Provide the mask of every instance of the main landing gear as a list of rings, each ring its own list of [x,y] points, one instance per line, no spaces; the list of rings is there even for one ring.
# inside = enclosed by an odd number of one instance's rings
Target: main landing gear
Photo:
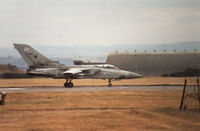
[[[108,79],[108,87],[112,87],[111,79]]]
[[[65,88],[72,88],[73,86],[72,79],[66,79],[66,82],[64,84]]]

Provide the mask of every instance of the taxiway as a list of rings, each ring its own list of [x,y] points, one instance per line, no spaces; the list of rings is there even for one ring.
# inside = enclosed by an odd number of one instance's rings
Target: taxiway
[[[4,88],[0,88],[0,91],[4,91],[10,93],[15,93],[20,92],[18,93],[39,92],[70,92],[68,93],[75,92],[79,93],[84,92],[95,92],[112,91],[173,91],[177,92],[182,90],[183,87],[181,86],[123,86],[103,87],[91,87],[87,86],[89,87],[75,87],[71,88],[57,87],[16,87]]]

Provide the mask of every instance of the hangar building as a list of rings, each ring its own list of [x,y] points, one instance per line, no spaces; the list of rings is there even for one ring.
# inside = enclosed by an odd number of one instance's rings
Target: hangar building
[[[189,68],[194,69],[200,69],[200,52],[167,52],[159,53],[155,52],[151,53],[140,53],[134,52],[136,53],[111,53],[107,58],[106,63],[115,65],[121,69],[124,69],[130,71],[136,72],[142,74],[146,76],[159,76],[164,74],[168,74],[172,73],[181,72]]]

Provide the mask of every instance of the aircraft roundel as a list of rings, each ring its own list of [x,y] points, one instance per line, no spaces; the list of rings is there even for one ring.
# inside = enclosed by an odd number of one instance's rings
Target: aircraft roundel
[[[35,53],[34,58],[38,59],[36,58],[38,57],[37,54],[36,55]]]

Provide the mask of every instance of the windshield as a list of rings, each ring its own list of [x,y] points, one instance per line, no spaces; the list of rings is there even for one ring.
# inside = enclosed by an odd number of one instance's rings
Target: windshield
[[[108,64],[104,64],[100,65],[95,65],[95,67],[103,68],[112,69],[118,69],[116,66]]]

